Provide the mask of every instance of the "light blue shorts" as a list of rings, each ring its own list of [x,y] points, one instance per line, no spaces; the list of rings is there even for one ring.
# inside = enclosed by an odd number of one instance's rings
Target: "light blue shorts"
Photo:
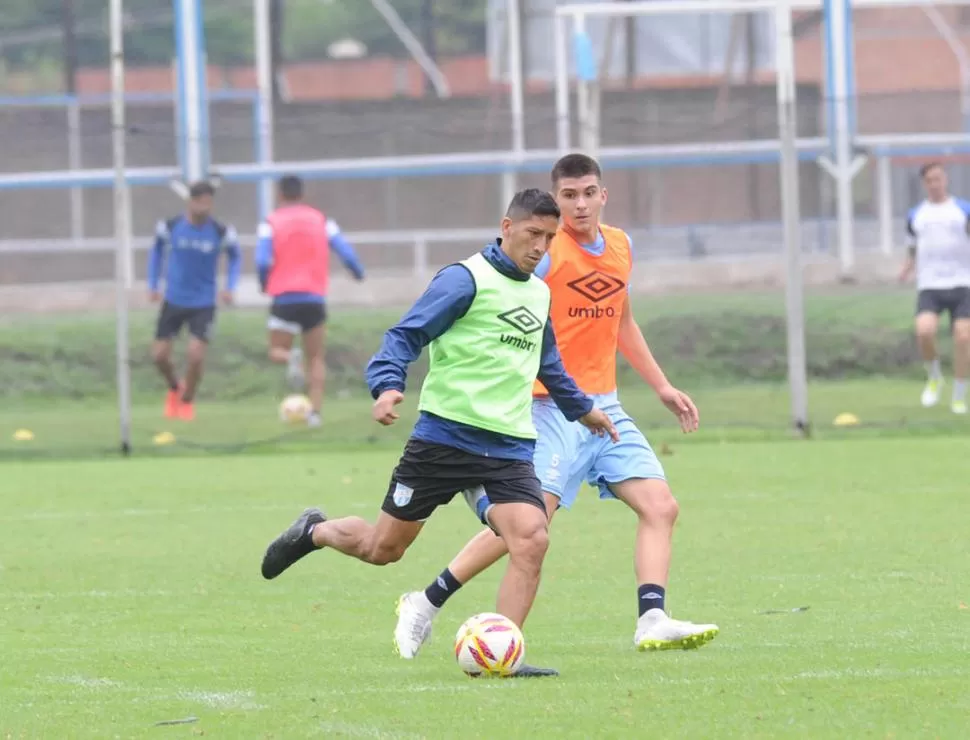
[[[543,490],[558,497],[562,507],[570,509],[584,480],[598,489],[600,499],[615,498],[608,485],[632,479],[665,479],[664,470],[651,446],[632,420],[616,401],[601,406],[609,415],[619,434],[619,441],[614,443],[606,436],[598,437],[577,422],[568,422],[551,399],[536,399],[533,404],[533,419],[538,435],[534,456],[534,465]]]

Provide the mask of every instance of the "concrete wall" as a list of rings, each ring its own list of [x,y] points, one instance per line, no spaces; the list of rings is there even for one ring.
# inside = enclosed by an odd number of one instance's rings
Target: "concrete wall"
[[[277,160],[294,160],[491,150],[511,147],[506,97],[433,101],[402,100],[348,103],[285,104],[277,110]],[[776,167],[733,166],[615,173],[610,215],[614,221],[633,225],[686,223],[773,217],[779,211]],[[604,145],[653,144],[762,139],[777,136],[774,86],[733,89],[728,104],[715,119],[715,88],[604,93],[603,136]],[[472,176],[318,182],[311,194],[349,229],[417,228],[488,225],[500,212],[498,177]],[[4,108],[0,110],[0,141],[5,142],[0,172],[56,170],[67,168],[66,119],[64,110]],[[68,198],[63,191],[5,191],[0,198],[3,238],[65,237],[69,235]],[[130,106],[129,158],[133,166],[174,165],[177,161],[172,109],[166,106]],[[232,103],[212,106],[213,161],[221,163],[252,161],[254,133],[250,106]],[[111,128],[107,109],[90,109],[83,112],[82,131],[84,166],[111,167]],[[555,145],[555,113],[551,94],[530,96],[527,105],[527,146],[548,147]],[[147,233],[157,218],[178,209],[178,202],[163,188],[139,188],[134,197],[135,233]],[[255,186],[228,185],[219,205],[221,214],[247,232],[254,221]],[[111,195],[106,189],[86,192],[88,236],[108,236],[111,231]],[[808,87],[801,91],[801,135],[818,133],[818,90]],[[526,178],[525,184],[546,184],[545,175]],[[660,190],[660,205],[647,203],[650,193]],[[815,173],[806,167],[806,186]]]

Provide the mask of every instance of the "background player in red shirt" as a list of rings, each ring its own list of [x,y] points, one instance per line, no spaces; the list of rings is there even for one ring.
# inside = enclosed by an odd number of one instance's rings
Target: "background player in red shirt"
[[[310,427],[319,426],[325,379],[326,299],[329,286],[329,253],[332,248],[358,281],[364,280],[364,269],[352,247],[342,234],[338,225],[319,210],[304,203],[304,182],[296,176],[284,176],[279,183],[279,206],[259,227],[255,260],[262,289],[273,298],[268,324],[269,334],[269,357],[274,362],[288,365],[288,377],[294,388],[302,389],[307,374],[312,411],[307,421]],[[303,351],[293,347],[293,337],[301,334]]]

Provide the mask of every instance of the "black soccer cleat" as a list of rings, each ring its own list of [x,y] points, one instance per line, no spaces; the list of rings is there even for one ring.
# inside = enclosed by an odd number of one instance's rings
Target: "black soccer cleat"
[[[551,668],[543,668],[522,664],[515,673],[511,674],[508,678],[527,678],[550,677],[555,677],[559,676],[559,672]]]
[[[276,577],[289,567],[305,556],[317,549],[313,544],[310,532],[311,526],[326,521],[326,515],[317,508],[308,508],[299,516],[295,522],[269,545],[263,558],[261,571],[264,578],[268,580]]]

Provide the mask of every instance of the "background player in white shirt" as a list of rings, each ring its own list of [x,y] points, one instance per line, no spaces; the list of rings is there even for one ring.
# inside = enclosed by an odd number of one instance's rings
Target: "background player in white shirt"
[[[924,407],[934,406],[939,400],[943,381],[936,341],[940,313],[949,312],[954,344],[954,380],[951,409],[956,414],[966,414],[968,410],[966,399],[967,380],[970,375],[970,235],[970,203],[949,195],[947,175],[941,163],[933,162],[923,166],[920,172],[927,198],[910,212],[907,225],[909,253],[900,276],[900,280],[907,281],[915,271],[918,293],[915,327],[919,348],[928,373],[928,379],[921,398]]]

